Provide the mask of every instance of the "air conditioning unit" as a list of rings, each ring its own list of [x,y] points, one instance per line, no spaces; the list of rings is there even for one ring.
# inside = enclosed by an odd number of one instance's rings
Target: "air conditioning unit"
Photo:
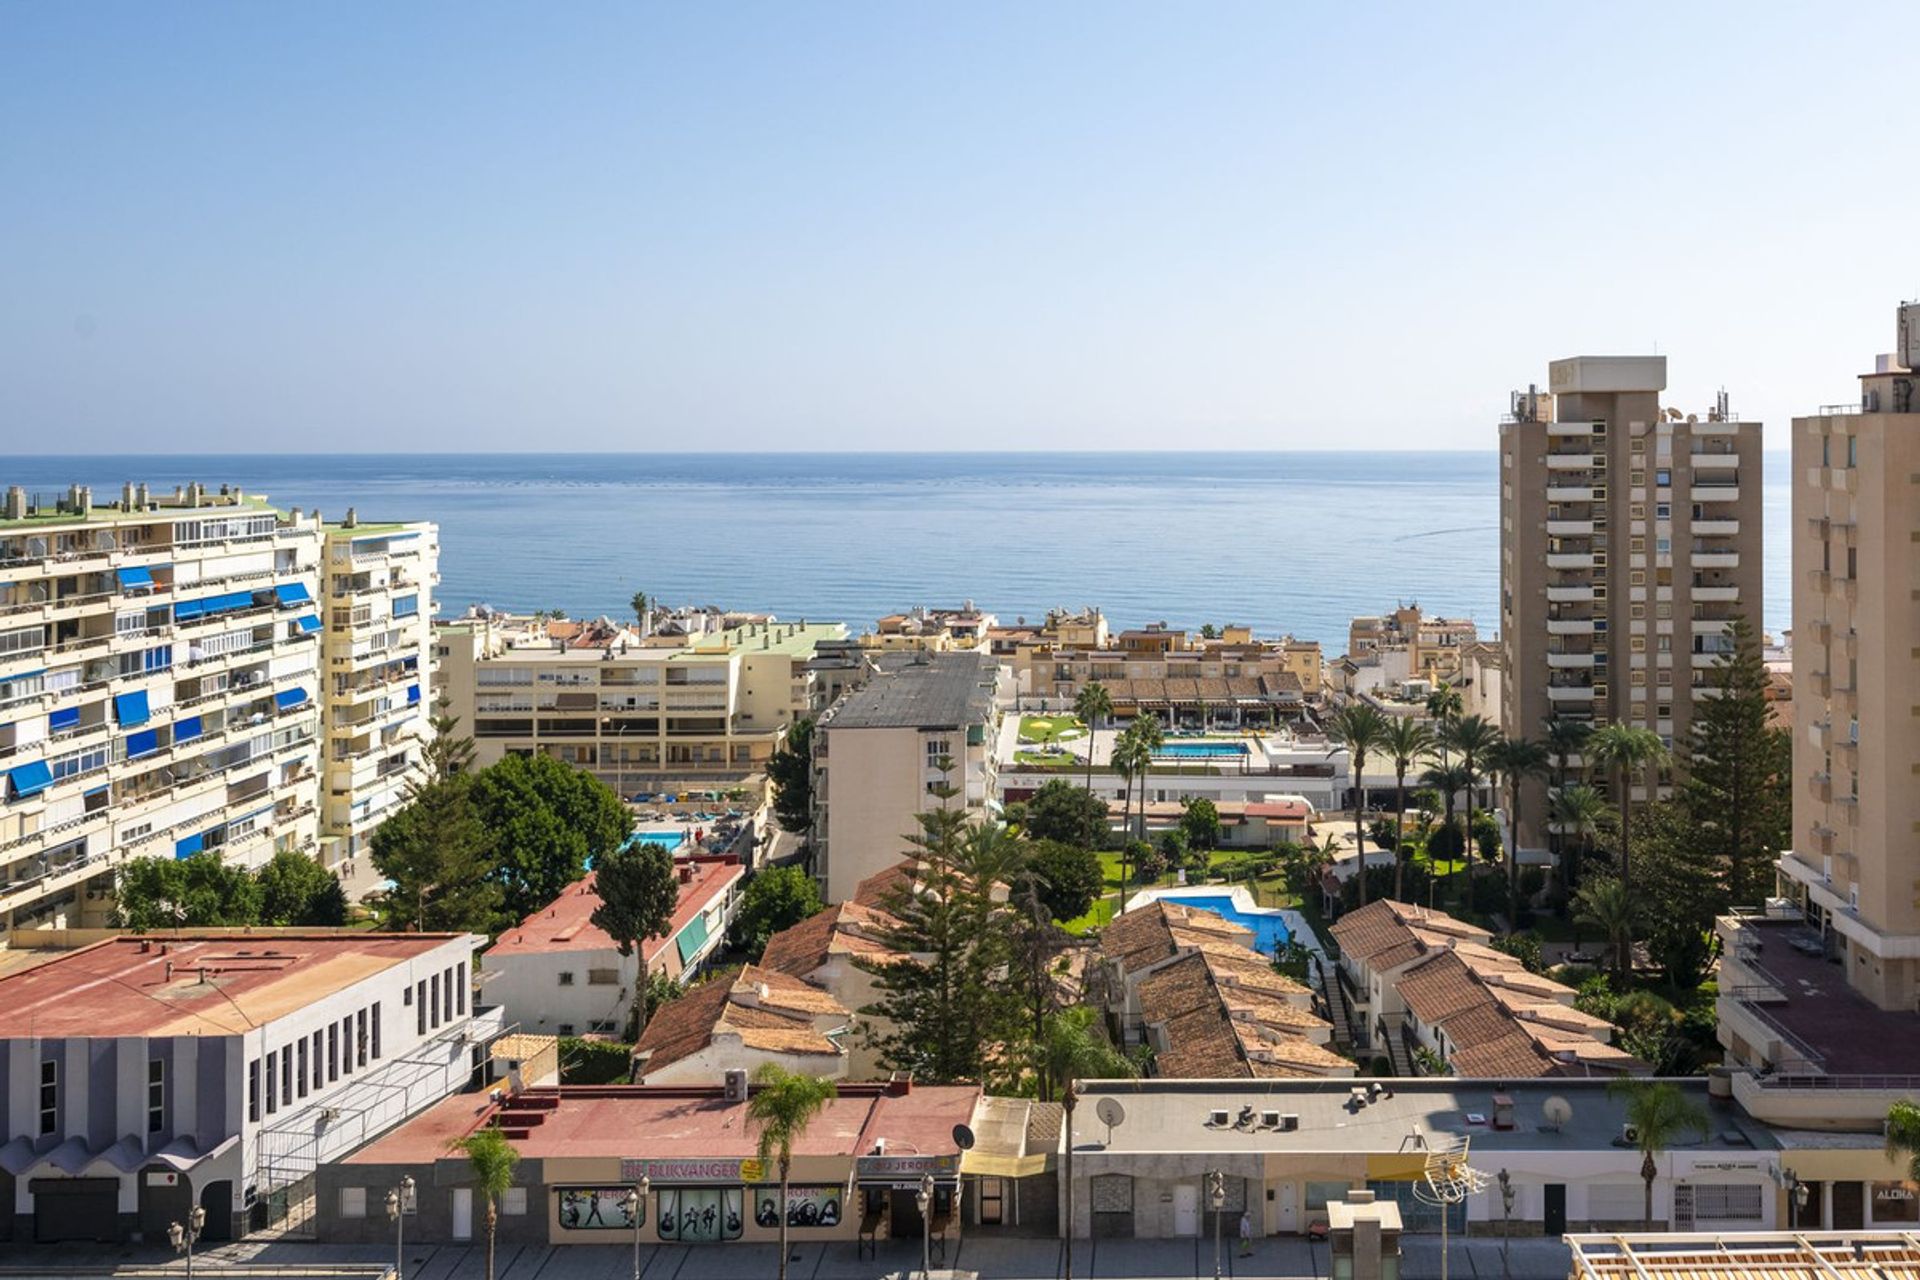
[[[1230,1116],[1228,1111],[1224,1109],[1214,1109],[1209,1112],[1208,1125],[1212,1127],[1224,1127],[1230,1124]]]
[[[1283,1113],[1280,1117],[1279,1129],[1283,1132],[1293,1132],[1298,1131],[1300,1124],[1300,1116],[1296,1113]]]
[[[743,1069],[729,1069],[724,1074],[724,1096],[728,1102],[745,1102],[748,1097],[748,1073]]]
[[[1261,1113],[1261,1126],[1267,1128],[1279,1128],[1281,1124],[1281,1112],[1268,1110]]]

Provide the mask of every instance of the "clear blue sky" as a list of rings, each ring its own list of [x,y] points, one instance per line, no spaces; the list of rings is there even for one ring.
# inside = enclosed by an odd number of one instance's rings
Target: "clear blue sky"
[[[1895,302],[1920,293],[1913,5],[1909,5],[951,4],[80,3],[14,0],[0,5],[0,450],[1488,447],[1507,392],[1573,352],[1668,353],[1676,399],[1701,406],[1724,383],[1738,411],[1774,422],[1854,394],[1853,376],[1890,345]]]

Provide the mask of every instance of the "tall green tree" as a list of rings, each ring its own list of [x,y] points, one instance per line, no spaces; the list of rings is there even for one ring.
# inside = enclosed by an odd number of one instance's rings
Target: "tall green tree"
[[[348,901],[340,881],[333,873],[309,856],[295,850],[280,850],[254,874],[261,892],[260,923],[273,926],[340,926],[346,923]]]
[[[594,891],[600,900],[590,916],[591,923],[611,937],[621,957],[643,953],[643,941],[666,934],[678,902],[679,882],[671,853],[658,844],[645,842],[618,847],[598,862],[594,871]],[[647,1018],[648,975],[643,964],[634,992],[628,1039],[636,1042]]]
[[[458,723],[442,697],[430,722],[434,732],[424,747],[418,772],[408,781],[405,802],[373,833],[370,861],[392,887],[370,899],[384,929],[395,930],[490,932],[499,921],[502,892],[495,878],[494,840],[474,807],[471,796],[473,741],[458,732]]]
[[[1626,1101],[1626,1120],[1635,1132],[1635,1146],[1642,1156],[1641,1174],[1644,1185],[1644,1226],[1653,1227],[1653,1187],[1658,1174],[1657,1157],[1690,1132],[1706,1136],[1711,1121],[1705,1109],[1686,1095],[1673,1082],[1664,1080],[1620,1079],[1611,1084],[1608,1092]]]
[[[1408,850],[1405,835],[1405,817],[1407,806],[1407,777],[1410,770],[1431,752],[1434,743],[1432,731],[1424,722],[1412,717],[1393,717],[1379,747],[1392,762],[1396,780],[1395,863],[1394,895],[1396,900],[1404,900],[1406,864],[1408,860]]]
[[[638,624],[644,628],[649,617],[651,602],[647,594],[643,591],[635,591],[630,600],[630,607]]]
[[[1031,839],[1056,841],[1087,849],[1099,848],[1111,838],[1111,824],[1106,802],[1089,790],[1075,785],[1066,779],[1054,778],[1042,785],[1027,801],[1023,818],[1023,829]]]
[[[1885,1141],[1886,1153],[1889,1159],[1906,1162],[1908,1179],[1920,1182],[1920,1104],[1908,1099],[1903,1099],[1891,1105],[1885,1123]]]
[[[1578,925],[1594,929],[1606,940],[1611,956],[1611,970],[1616,983],[1623,987],[1632,973],[1632,954],[1637,914],[1634,902],[1622,880],[1612,876],[1596,876],[1582,885],[1574,900],[1574,918]]]
[[[825,906],[816,879],[802,866],[790,865],[769,868],[756,874],[747,882],[729,932],[729,940],[736,949],[758,957],[772,936],[817,914]]]
[[[1344,705],[1327,721],[1326,728],[1332,740],[1345,747],[1349,754],[1353,780],[1355,845],[1357,857],[1356,876],[1359,906],[1365,906],[1367,901],[1366,844],[1364,818],[1366,806],[1364,772],[1368,755],[1385,748],[1389,730],[1387,717],[1371,704],[1356,698]]]
[[[838,1090],[831,1080],[788,1071],[775,1062],[765,1062],[755,1071],[755,1087],[748,1101],[748,1124],[757,1133],[757,1153],[762,1162],[775,1161],[780,1175],[778,1280],[787,1280],[790,1249],[788,1233],[788,1208],[793,1149]]]
[[[1518,884],[1517,846],[1522,817],[1523,794],[1528,783],[1545,777],[1549,771],[1551,756],[1548,748],[1541,743],[1522,737],[1508,737],[1496,746],[1491,763],[1508,788],[1510,823],[1505,857],[1510,899],[1514,906],[1514,920],[1517,925],[1522,907]]]
[[[618,795],[592,774],[546,754],[510,755],[474,775],[471,803],[496,842],[497,870],[508,915],[518,919],[546,907],[593,864],[621,846],[633,829],[632,813]]]
[[[1582,876],[1576,873],[1581,863],[1591,857],[1598,835],[1611,812],[1605,798],[1595,789],[1582,782],[1556,789],[1550,796],[1550,821],[1561,844],[1560,871],[1563,886],[1570,892],[1576,888]]]
[[[169,928],[248,926],[260,921],[261,890],[253,876],[243,867],[226,864],[217,851],[204,851],[183,859],[152,857],[131,859],[119,868],[116,877],[116,904],[111,918],[115,927],[140,932]]]
[[[1180,828],[1190,848],[1204,854],[1214,849],[1218,843],[1222,828],[1218,808],[1212,800],[1202,796],[1190,796],[1181,801],[1182,813]]]
[[[1157,753],[1164,744],[1164,729],[1157,715],[1149,713],[1138,717],[1134,724],[1138,750],[1135,759],[1140,784],[1138,788],[1139,817],[1138,836],[1145,839],[1148,798],[1147,781],[1155,762]]]
[[[499,1202],[513,1184],[514,1171],[520,1159],[519,1154],[499,1128],[483,1128],[461,1140],[456,1146],[467,1158],[469,1176],[484,1205],[485,1217],[484,1274],[487,1280],[494,1280]]]
[[[1542,722],[1545,744],[1554,761],[1553,786],[1557,789],[1565,789],[1571,776],[1571,757],[1581,754],[1593,729],[1592,722],[1555,714],[1547,716]]]
[[[1065,922],[1086,915],[1102,891],[1104,878],[1098,855],[1093,850],[1057,840],[1035,839],[1032,843],[1022,883],[1032,883],[1036,895],[1051,919]]]
[[[1497,728],[1483,717],[1473,715],[1453,718],[1443,722],[1436,735],[1443,746],[1458,757],[1465,781],[1465,821],[1466,833],[1463,847],[1470,853],[1473,842],[1476,792],[1481,777],[1488,769],[1503,739]]]
[[[1102,722],[1112,715],[1114,708],[1110,692],[1100,681],[1092,680],[1085,684],[1075,696],[1074,712],[1084,726],[1087,734],[1086,775],[1086,788],[1091,793],[1094,762],[1094,751],[1097,729]]]
[[[1727,869],[1727,897],[1731,903],[1756,904],[1772,892],[1776,859],[1787,844],[1791,828],[1791,740],[1787,732],[1770,724],[1769,681],[1758,638],[1744,619],[1735,619],[1727,629],[1734,649],[1711,667],[1709,678],[1719,696],[1695,701],[1690,735],[1681,751],[1686,778],[1682,791],[1702,851],[1725,862]]]
[[[1139,733],[1137,721],[1117,737],[1110,756],[1111,764],[1122,777],[1124,783],[1122,824],[1124,832],[1122,848],[1122,871],[1120,895],[1115,907],[1116,915],[1125,903],[1126,886],[1129,882],[1131,854],[1134,844],[1143,838],[1133,826],[1132,807],[1135,779],[1139,778],[1144,792],[1145,771],[1150,766],[1152,749]]]
[[[1460,692],[1444,680],[1434,687],[1425,700],[1425,708],[1428,718],[1440,725],[1457,718],[1462,714],[1464,704]]]
[[[1610,772],[1614,781],[1614,794],[1621,825],[1618,871],[1622,884],[1631,890],[1631,845],[1633,804],[1632,787],[1653,769],[1668,762],[1669,753],[1661,738],[1651,730],[1616,722],[1597,729],[1588,739],[1587,751],[1597,766]]]
[[[1652,961],[1660,967],[1670,985],[1683,989],[1698,987],[1714,954],[1714,919],[1726,909],[1725,859],[1700,856],[1701,834],[1687,802],[1680,800],[1650,804],[1644,809],[1635,894],[1639,900],[1659,906],[1641,914],[1641,933]]]
[[[811,747],[816,723],[811,717],[800,717],[790,726],[782,744],[770,757],[767,766],[767,775],[773,790],[773,806],[776,819],[784,830],[803,836],[810,834],[813,818],[813,780]]]
[[[1010,943],[1005,904],[993,902],[994,886],[978,879],[988,864],[1003,865],[1001,850],[975,836],[965,811],[939,809],[917,815],[920,832],[908,841],[920,866],[915,885],[899,887],[884,905],[899,923],[888,931],[889,963],[863,965],[872,976],[877,998],[861,1012],[869,1015],[868,1040],[889,1070],[907,1070],[929,1083],[984,1080],[988,1056],[1005,1036],[1015,1003],[1004,981]]]

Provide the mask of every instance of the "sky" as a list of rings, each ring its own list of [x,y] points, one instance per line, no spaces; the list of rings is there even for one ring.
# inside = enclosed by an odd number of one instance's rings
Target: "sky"
[[[147,451],[1489,448],[1509,390],[1545,379],[1548,359],[1580,353],[1668,355],[1672,403],[1702,411],[1723,385],[1736,412],[1771,424],[1856,395],[1854,377],[1891,346],[1895,304],[1919,295],[1911,5],[964,3],[181,3],[0,1],[0,454]]]

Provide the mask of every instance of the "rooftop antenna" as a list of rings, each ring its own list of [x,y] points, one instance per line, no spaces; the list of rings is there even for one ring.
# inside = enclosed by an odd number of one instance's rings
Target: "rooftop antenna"
[[[1439,1208],[1442,1226],[1441,1280],[1449,1280],[1449,1251],[1451,1209],[1484,1189],[1489,1180],[1487,1175],[1469,1167],[1470,1138],[1462,1137],[1456,1143],[1443,1147],[1429,1147],[1422,1177],[1413,1184],[1413,1195],[1421,1202]]]

